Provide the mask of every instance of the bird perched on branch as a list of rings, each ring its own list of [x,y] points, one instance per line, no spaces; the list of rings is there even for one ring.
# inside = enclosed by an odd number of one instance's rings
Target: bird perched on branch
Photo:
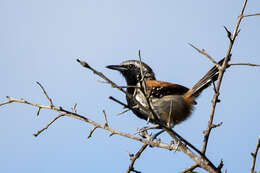
[[[136,60],[128,60],[123,62],[119,65],[111,65],[107,66],[107,68],[118,71],[122,74],[126,81],[128,87],[127,91],[133,98],[126,97],[127,101],[129,107],[133,108],[132,110],[136,116],[142,119],[155,123],[159,121],[165,125],[172,128],[173,126],[182,122],[188,118],[191,114],[194,106],[196,103],[196,99],[201,93],[205,89],[213,82],[217,80],[219,71],[216,65],[208,71],[192,88],[188,88],[178,84],[162,81],[156,80],[155,75],[153,71],[148,65],[143,62]],[[224,60],[224,58],[218,62],[221,66]],[[151,111],[147,111],[150,109]]]

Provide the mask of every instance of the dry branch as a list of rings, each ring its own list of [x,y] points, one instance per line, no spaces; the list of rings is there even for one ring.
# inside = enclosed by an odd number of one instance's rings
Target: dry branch
[[[258,151],[260,147],[260,135],[258,138],[258,141],[256,145],[255,151],[252,153],[251,152],[252,160],[252,164],[250,169],[250,173],[255,173],[254,168],[255,170],[255,164]]]
[[[162,142],[158,143],[134,136],[130,134],[119,131],[102,124],[96,122],[79,114],[66,110],[61,107],[57,107],[53,106],[53,107],[30,102],[26,100],[22,99],[18,99],[7,96],[8,100],[9,99],[8,103],[21,103],[33,106],[37,108],[46,109],[52,110],[60,113],[60,115],[60,116],[56,117],[57,119],[55,119],[51,120],[49,124],[53,121],[55,121],[59,118],[61,117],[61,115],[64,116],[70,117],[83,121],[92,125],[95,127],[104,129],[112,133],[112,134],[116,134],[122,136],[141,142],[155,147],[164,148],[170,150],[176,150],[176,146],[171,145],[163,143]],[[6,104],[0,104],[0,106],[7,104],[7,102],[3,102]],[[45,128],[42,132],[46,130]]]
[[[43,86],[38,82],[36,82],[41,88],[44,94],[49,102],[50,106],[54,106],[52,100],[52,98],[51,100]],[[38,109],[40,110],[40,108]],[[39,112],[40,112],[41,111],[39,111]]]
[[[48,129],[50,125],[52,125],[56,120],[65,115],[66,114],[60,114],[60,115],[56,117],[52,120],[42,129],[37,132],[38,133],[32,134],[36,137],[44,131]]]
[[[143,145],[133,157],[131,157],[131,162],[126,172],[127,173],[129,173],[134,170],[134,166],[133,168],[135,162],[140,156],[145,149],[147,148],[148,144],[143,144]]]
[[[256,16],[260,15],[260,13],[253,13],[255,14],[251,14],[243,15],[243,17],[249,17]]]
[[[212,100],[212,104],[209,118],[207,127],[205,131],[207,132],[204,135],[203,143],[202,148],[202,152],[204,153],[206,152],[209,136],[212,129],[212,127],[215,111],[216,105],[218,101],[219,93],[223,77],[225,70],[232,55],[231,56],[231,51],[233,47],[233,44],[236,38],[239,31],[239,27],[242,19],[244,17],[242,17],[244,13],[245,7],[246,9],[247,0],[245,0],[241,11],[239,17],[238,17],[236,25],[232,35],[231,35],[229,39],[230,41],[228,49],[226,53],[225,59],[221,67],[220,69],[219,67],[219,74],[216,87],[215,89],[215,93]]]
[[[239,65],[244,66],[250,66],[259,67],[260,65],[260,64],[244,63],[229,63],[230,66],[234,66],[238,65],[239,67]]]
[[[176,135],[181,142],[182,140],[185,144],[180,143],[179,141],[178,149],[186,154],[193,160],[203,168],[209,172],[215,172],[216,168],[212,162],[199,150],[194,146],[170,128],[167,127],[159,121],[156,121],[157,119],[154,121],[158,124],[174,139],[176,139]],[[87,62],[77,59],[77,63],[78,62],[84,67],[91,70],[92,72],[100,77],[113,87],[118,89],[135,102],[138,106],[138,107],[142,109],[151,115],[151,116],[156,117],[155,114],[151,108],[151,106],[150,105],[148,109],[146,108],[136,100],[136,98],[131,95],[117,85],[111,80],[102,73],[96,70],[90,66]],[[186,145],[187,145],[197,152],[201,157],[198,156],[191,151]],[[138,110],[128,106],[127,107],[128,108],[132,110],[138,111]],[[111,132],[111,135],[113,135],[116,133]],[[121,104],[119,100],[117,102]],[[122,103],[122,105],[127,106],[126,105]],[[117,99],[113,99],[114,101]],[[103,128],[105,127],[101,127],[99,128]]]
[[[215,66],[219,68],[221,66],[213,59],[215,58],[213,58],[203,49],[201,50],[194,46],[193,44],[189,43],[188,42],[189,45],[201,54],[205,56],[215,65],[217,65]]]

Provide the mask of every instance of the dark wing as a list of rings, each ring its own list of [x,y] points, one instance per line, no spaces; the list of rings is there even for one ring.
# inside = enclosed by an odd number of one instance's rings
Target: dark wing
[[[151,92],[151,96],[158,98],[160,98],[167,95],[183,95],[190,89],[180,85],[176,84],[167,82],[154,80],[146,80],[147,89]]]

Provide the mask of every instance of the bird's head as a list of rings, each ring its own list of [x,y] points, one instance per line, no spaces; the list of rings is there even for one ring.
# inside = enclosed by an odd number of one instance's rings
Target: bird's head
[[[105,66],[110,69],[119,71],[124,77],[125,78],[128,85],[135,85],[140,81],[142,76],[141,73],[141,68],[142,68],[144,79],[155,80],[155,75],[152,69],[146,64],[137,60],[126,60],[128,61],[124,61],[119,65],[113,65]]]

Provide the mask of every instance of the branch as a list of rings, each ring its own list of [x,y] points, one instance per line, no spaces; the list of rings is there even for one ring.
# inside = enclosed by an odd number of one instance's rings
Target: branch
[[[260,15],[260,13],[253,13],[255,14],[251,14],[243,15],[243,17],[247,17],[256,16]]]
[[[37,108],[46,109],[47,109],[59,112],[60,114],[61,115],[52,120],[49,124],[51,124],[55,121],[62,116],[66,116],[74,118],[85,122],[91,124],[95,127],[104,129],[110,132],[112,133],[110,134],[115,134],[126,137],[132,139],[136,141],[142,142],[142,143],[150,145],[154,147],[164,148],[170,150],[175,150],[178,148],[175,146],[171,145],[160,142],[160,143],[147,140],[146,140],[142,138],[131,135],[130,134],[119,131],[116,130],[107,126],[96,122],[77,113],[66,110],[61,107],[57,107],[53,106],[53,107],[30,102],[26,100],[22,99],[18,99],[7,96],[8,100],[9,99],[8,103],[21,103],[33,106]],[[6,104],[7,104],[7,102],[3,102]],[[0,105],[4,105],[3,103]]]
[[[65,116],[65,114],[60,114],[60,115],[56,117],[52,120],[42,129],[37,132],[38,133],[32,134],[36,137],[44,131],[48,129],[51,124],[52,124],[58,119],[63,116]]]
[[[44,94],[48,100],[50,105],[50,106],[54,106],[52,100],[51,100],[43,86],[38,82],[36,82],[41,88]]]
[[[207,57],[212,63],[216,65],[216,67],[218,67],[219,69],[220,65],[207,53],[204,49],[201,50],[196,47],[190,43],[188,43],[190,46],[196,50],[201,54]]]
[[[92,135],[94,132],[98,127],[96,126],[94,126],[92,130],[91,129],[89,136],[88,134],[88,138],[92,137]]]
[[[237,36],[238,31],[239,33],[239,28],[243,15],[245,8],[246,8],[247,0],[245,0],[239,16],[234,30],[232,36],[230,36],[230,41],[228,49],[226,53],[224,61],[221,67],[220,69],[219,67],[219,75],[217,80],[217,84],[215,90],[216,90],[214,95],[212,101],[211,109],[207,127],[205,131],[203,142],[202,149],[201,151],[204,153],[206,152],[209,136],[212,129],[212,125],[214,117],[216,105],[218,101],[219,93],[223,77],[225,70],[232,55],[231,56],[231,51],[233,47],[233,44]]]
[[[260,135],[258,138],[258,143],[257,141],[256,147],[254,153],[251,153],[252,157],[252,163],[250,171],[250,173],[255,173],[254,168],[255,170],[255,164],[258,151],[258,150],[260,147]]]
[[[108,123],[108,122],[105,110],[103,110],[104,117],[105,121],[105,126],[109,126]]]
[[[191,172],[199,166],[199,165],[195,163],[196,164],[194,164],[179,172],[180,173],[187,173]]]
[[[140,156],[145,149],[147,148],[148,144],[143,144],[143,145],[133,157],[131,157],[131,162],[126,172],[127,173],[129,173],[134,170],[134,166],[133,168],[135,162]]]
[[[71,117],[88,123],[93,125],[93,126],[97,128],[101,128],[111,132],[110,136],[116,134],[144,143],[154,147],[164,148],[170,150],[176,150],[181,151],[187,154],[194,162],[198,163],[201,167],[205,169],[209,172],[215,172],[212,166],[207,165],[210,163],[206,157],[205,156],[205,161],[203,158],[200,157],[195,154],[183,144],[176,146],[178,145],[167,144],[160,142],[156,142],[148,140],[138,137],[122,132],[116,130],[111,128],[106,125],[100,124],[83,116],[78,114],[73,111],[73,112],[66,110],[61,107],[57,107],[49,105],[48,106],[30,102],[26,100],[13,98],[6,96],[10,100],[7,102],[5,102],[1,104],[0,105],[3,105],[14,102],[21,103],[33,106],[39,109],[48,109],[56,111],[65,116]],[[172,130],[173,136],[177,134],[173,131]],[[48,124],[52,124],[57,119],[51,121],[54,121],[50,123]],[[179,135],[178,138],[182,139]]]
[[[240,65],[243,66],[254,66],[259,67],[260,65],[260,64],[244,63],[229,63],[230,66]]]

